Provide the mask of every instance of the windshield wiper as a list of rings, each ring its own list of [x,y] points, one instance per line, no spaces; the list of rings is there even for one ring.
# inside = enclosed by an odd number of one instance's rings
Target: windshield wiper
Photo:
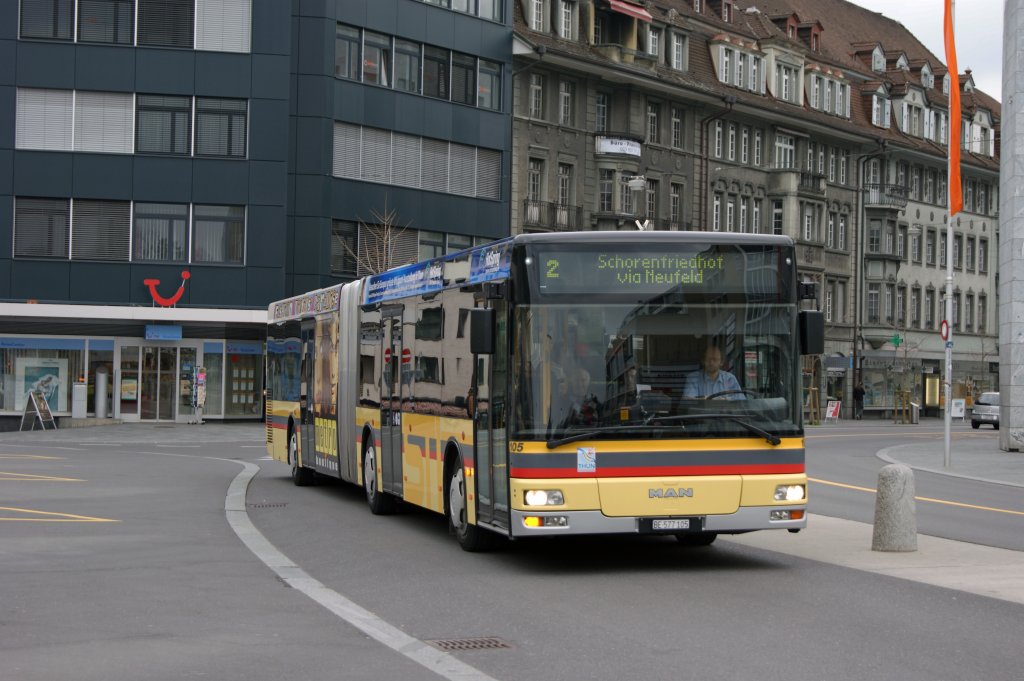
[[[730,420],[742,426],[748,430],[765,438],[767,442],[773,445],[777,445],[781,443],[780,437],[760,427],[733,414],[725,413],[703,413],[701,414],[692,414],[662,417],[649,417],[645,423],[656,420],[661,422],[672,421],[681,421],[717,419],[721,418]]]
[[[656,417],[647,421],[643,424],[610,427],[601,429],[593,429],[547,441],[547,447],[551,449],[569,443],[592,438],[605,433],[626,433],[636,430],[649,430],[652,426],[650,422],[655,420],[660,422],[683,421],[694,421],[714,419],[727,419],[762,437],[773,446],[781,444],[781,438],[777,435],[766,430],[735,415],[726,413],[710,413],[706,414],[693,414],[662,417]]]
[[[549,440],[546,444],[549,449],[557,447],[561,445],[587,439],[591,439],[599,435],[607,433],[622,433],[637,430],[649,430],[651,426],[647,425],[634,424],[636,425],[615,426],[599,429],[593,429],[576,433],[572,435],[567,435],[561,438]]]

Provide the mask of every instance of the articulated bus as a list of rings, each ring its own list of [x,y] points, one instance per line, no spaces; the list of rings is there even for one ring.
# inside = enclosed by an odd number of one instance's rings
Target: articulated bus
[[[674,535],[685,545],[707,545],[720,534],[776,528],[797,531],[806,526],[806,485],[800,355],[822,352],[824,329],[821,312],[799,309],[813,289],[798,282],[794,246],[788,237],[697,232],[590,232],[521,235],[270,304],[267,361],[267,447],[272,458],[289,464],[296,485],[312,484],[319,475],[361,485],[373,514],[391,513],[399,500],[443,514],[463,549],[482,550],[498,535],[512,539],[587,534],[641,533]],[[703,396],[693,392],[704,356],[713,347],[734,379],[730,390]]]

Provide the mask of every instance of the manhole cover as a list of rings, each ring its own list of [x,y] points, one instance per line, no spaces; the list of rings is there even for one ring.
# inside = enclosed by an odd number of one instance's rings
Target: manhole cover
[[[249,508],[259,509],[278,508],[283,508],[287,506],[287,502],[265,502],[263,503],[257,503],[245,504]]]
[[[425,642],[430,645],[443,651],[451,652],[456,651],[479,650],[504,649],[512,649],[514,646],[507,642],[495,637],[484,637],[482,638],[446,639],[436,640],[426,640]]]

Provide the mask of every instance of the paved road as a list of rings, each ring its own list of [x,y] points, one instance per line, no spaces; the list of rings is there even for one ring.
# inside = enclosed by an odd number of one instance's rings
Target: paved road
[[[703,679],[866,679],[1017,678],[1016,647],[1023,636],[1024,554],[921,536],[916,554],[871,553],[869,525],[816,515],[801,534],[759,533],[723,540],[712,550],[687,554],[670,541],[569,541],[562,547],[518,545],[492,556],[461,553],[437,517],[416,511],[385,519],[369,515],[358,489],[342,485],[295,489],[281,463],[264,461],[259,424],[200,426],[127,426],[0,436],[0,585],[0,678],[18,681],[77,679],[178,679],[192,676],[222,679],[337,678],[469,679],[692,678],[687,665],[698,664]],[[501,636],[515,648],[437,657],[422,639]]]

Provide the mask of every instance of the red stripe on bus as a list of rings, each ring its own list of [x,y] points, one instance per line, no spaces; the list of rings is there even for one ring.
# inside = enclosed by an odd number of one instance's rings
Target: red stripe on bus
[[[659,467],[599,468],[598,473],[579,473],[573,469],[561,468],[512,468],[509,475],[513,478],[607,478],[630,477],[679,476],[788,474],[801,474],[805,472],[804,466],[797,464],[784,465],[703,466]]]

